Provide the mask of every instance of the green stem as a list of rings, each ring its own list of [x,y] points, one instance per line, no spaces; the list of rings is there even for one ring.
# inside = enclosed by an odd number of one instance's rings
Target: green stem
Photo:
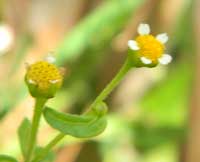
[[[127,58],[127,59],[117,74],[113,79],[105,88],[98,96],[92,104],[91,107],[92,108],[96,106],[96,104],[104,100],[113,90],[119,83],[124,77],[128,71],[129,71],[132,66],[129,58]]]
[[[130,61],[131,60],[127,59],[124,64],[121,68],[120,70],[114,78],[105,88],[95,100],[92,104],[91,107],[92,108],[96,106],[96,104],[104,100],[112,91],[119,83],[124,77],[128,71],[129,71],[132,66]],[[32,162],[38,162],[44,158],[46,156],[53,146],[55,146],[65,135],[61,133],[60,133],[45,147],[44,148],[40,155],[35,158]]]
[[[38,162],[45,158],[53,146],[55,146],[59,141],[65,137],[65,134],[59,133],[50,143],[46,145],[40,154],[36,157],[34,159],[32,162]]]
[[[31,159],[34,149],[36,141],[37,134],[39,123],[41,116],[44,105],[46,103],[47,99],[41,98],[37,98],[36,101],[34,109],[34,112],[32,121],[31,130],[30,134],[28,147],[26,156],[25,161],[25,162],[29,162]]]

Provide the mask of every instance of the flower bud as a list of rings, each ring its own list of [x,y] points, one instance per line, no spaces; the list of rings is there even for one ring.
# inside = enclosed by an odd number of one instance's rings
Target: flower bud
[[[58,68],[53,64],[46,61],[39,61],[27,67],[27,71],[25,77],[25,81],[28,87],[30,93],[33,97],[38,98],[50,98],[54,97],[57,91],[61,86],[63,81],[63,76]]]

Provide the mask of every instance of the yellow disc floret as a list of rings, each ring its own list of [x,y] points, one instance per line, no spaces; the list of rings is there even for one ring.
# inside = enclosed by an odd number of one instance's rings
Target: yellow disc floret
[[[165,48],[163,44],[157,40],[154,36],[150,35],[141,35],[137,37],[136,40],[140,49],[139,48],[138,53],[141,57],[145,57],[149,59],[153,62],[157,62],[158,58],[160,58],[162,56],[164,49]]]
[[[29,89],[31,92],[32,96],[36,96],[49,97],[47,98],[53,97],[57,89],[62,85],[63,77],[58,68],[53,64],[49,63],[45,61],[39,61],[29,66],[26,75],[25,80],[29,87]]]

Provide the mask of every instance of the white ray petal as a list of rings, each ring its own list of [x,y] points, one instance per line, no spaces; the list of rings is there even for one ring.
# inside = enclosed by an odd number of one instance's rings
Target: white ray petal
[[[31,84],[37,85],[36,84],[36,82],[31,79],[30,79],[27,81]]]
[[[156,37],[156,39],[162,43],[163,44],[164,44],[168,41],[168,37],[167,33],[161,33],[163,34],[158,34]]]
[[[48,57],[45,58],[45,62],[46,61],[50,63],[54,63],[56,61],[55,57],[50,54],[46,56]]]
[[[148,35],[150,32],[150,26],[147,24],[141,24],[137,27],[139,28],[137,29],[139,34],[142,35]]]
[[[141,57],[140,60],[145,64],[151,64],[153,62],[151,60],[145,57]]]
[[[49,82],[53,84],[54,84],[60,81],[59,79],[55,80],[50,80]]]
[[[163,54],[161,58],[158,59],[159,63],[165,65],[169,64],[172,60],[172,56],[168,54]]]
[[[133,50],[139,50],[140,49],[137,42],[134,40],[129,40],[128,43],[129,48]]]

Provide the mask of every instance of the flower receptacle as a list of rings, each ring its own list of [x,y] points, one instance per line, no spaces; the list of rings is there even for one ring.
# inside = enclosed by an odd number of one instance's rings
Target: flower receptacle
[[[139,67],[137,68],[141,67],[145,67],[152,68],[158,65],[158,62],[153,62],[149,64],[146,64],[142,62],[140,56],[137,52],[130,49],[128,49],[128,59],[130,60],[132,67]]]

